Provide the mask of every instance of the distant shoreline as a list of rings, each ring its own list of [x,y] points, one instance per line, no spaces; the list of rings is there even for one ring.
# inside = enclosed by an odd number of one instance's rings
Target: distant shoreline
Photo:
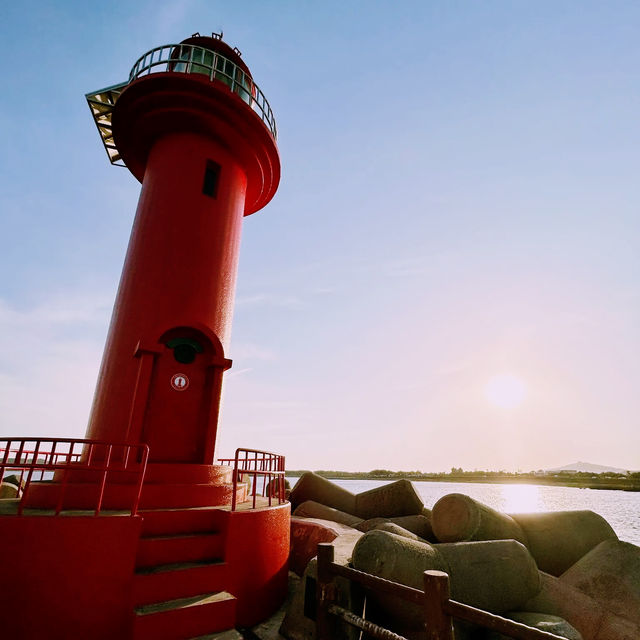
[[[561,474],[550,476],[542,476],[530,474],[501,474],[497,472],[491,472],[487,474],[468,472],[463,475],[451,474],[423,474],[396,472],[388,474],[380,474],[361,472],[315,471],[318,475],[331,480],[376,480],[393,481],[404,479],[411,481],[430,482],[476,483],[483,484],[530,484],[544,486],[555,486],[601,490],[614,490],[640,492],[640,478],[617,478],[596,476],[586,478],[579,475],[571,475],[565,476]],[[290,477],[298,477],[307,471],[303,470],[287,470],[286,475]]]

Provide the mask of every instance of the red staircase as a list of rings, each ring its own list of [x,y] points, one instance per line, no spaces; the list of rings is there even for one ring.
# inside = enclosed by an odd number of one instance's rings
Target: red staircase
[[[224,552],[227,512],[220,508],[180,508],[142,511],[143,525],[137,556],[133,588],[134,627],[133,640],[182,640],[229,629],[235,627],[236,598],[224,590],[228,580]]]
[[[228,567],[224,560],[228,512],[223,508],[230,503],[234,492],[233,469],[227,466],[167,464],[148,464],[141,495],[139,515],[144,519],[136,557],[136,569],[133,582],[134,640],[182,640],[234,628],[236,619],[236,598],[225,590],[228,580]],[[235,486],[236,500],[246,500],[247,485],[239,482]]]

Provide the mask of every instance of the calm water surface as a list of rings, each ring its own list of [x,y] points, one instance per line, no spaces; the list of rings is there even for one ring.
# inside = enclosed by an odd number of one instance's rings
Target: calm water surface
[[[449,493],[463,493],[499,511],[510,513],[569,510],[591,510],[606,518],[621,540],[640,545],[640,492],[582,489],[566,487],[517,484],[457,483],[413,481],[414,486],[428,508],[432,508],[438,499]],[[358,493],[389,483],[382,480],[334,480],[332,481],[354,493]],[[298,478],[290,478],[292,487]]]

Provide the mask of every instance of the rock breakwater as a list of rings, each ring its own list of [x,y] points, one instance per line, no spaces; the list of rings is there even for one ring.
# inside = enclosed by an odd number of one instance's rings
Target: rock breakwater
[[[640,640],[640,547],[620,541],[605,519],[590,510],[505,515],[461,493],[444,496],[430,509],[424,505],[410,481],[400,480],[356,495],[310,471],[302,475],[290,494],[292,505],[292,552],[299,573],[305,565],[301,591],[314,588],[316,541],[333,541],[339,550],[337,561],[401,584],[421,588],[423,571],[434,568],[449,573],[453,599],[574,640]],[[410,638],[422,638],[425,632],[421,609],[396,599],[367,592],[366,617]],[[314,630],[298,604],[314,598],[313,593],[302,594],[287,613],[280,633],[291,640],[312,640]],[[356,594],[352,585],[346,581],[337,581],[341,597],[359,615],[364,615],[364,600]],[[497,639],[502,636],[466,624],[456,625],[456,639]],[[340,638],[352,638],[354,633],[345,627]]]

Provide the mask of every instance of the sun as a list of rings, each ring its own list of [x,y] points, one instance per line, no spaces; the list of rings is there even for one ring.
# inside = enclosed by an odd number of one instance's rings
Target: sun
[[[521,405],[526,396],[526,386],[523,380],[517,376],[509,373],[492,376],[487,383],[484,390],[485,396],[489,403],[494,406],[505,409],[512,409]]]

